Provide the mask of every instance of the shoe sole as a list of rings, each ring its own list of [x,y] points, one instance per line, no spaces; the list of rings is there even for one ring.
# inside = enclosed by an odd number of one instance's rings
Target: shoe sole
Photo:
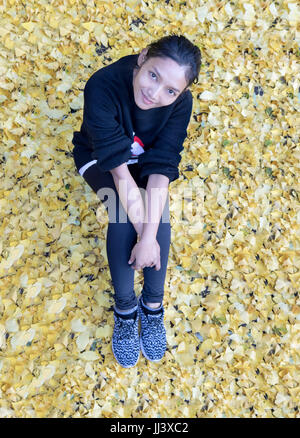
[[[124,368],[130,368],[136,366],[140,358],[140,353],[139,351],[139,355],[136,362],[134,363],[136,364],[126,366],[120,363],[116,357],[115,352],[113,346],[113,342],[111,345],[112,351],[116,361],[117,361],[118,364]]]

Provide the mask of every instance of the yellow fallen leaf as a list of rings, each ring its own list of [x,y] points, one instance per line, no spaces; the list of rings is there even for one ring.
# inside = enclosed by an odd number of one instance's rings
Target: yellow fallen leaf
[[[81,24],[82,26],[83,27],[90,32],[93,32],[95,25],[95,23],[93,22],[86,22]]]
[[[26,298],[35,298],[40,292],[42,288],[42,284],[41,281],[38,281],[33,284],[29,285],[28,285],[27,289]]]
[[[53,313],[53,314],[62,312],[62,311],[66,305],[67,302],[65,297],[61,297],[60,299],[56,300],[49,301],[47,307],[47,312],[49,313]]]
[[[201,331],[202,327],[202,318],[200,316],[195,319],[196,320],[191,321],[191,326],[194,333]]]
[[[212,339],[207,339],[203,341],[200,346],[200,350],[203,351],[207,351],[211,350],[213,343]]]
[[[54,375],[56,367],[52,365],[49,365],[43,368],[42,369],[39,377],[39,381],[40,381],[43,383],[47,380],[51,378]]]
[[[8,259],[1,262],[0,267],[1,267],[5,269],[9,269],[23,254],[24,250],[24,245],[22,244],[20,244],[15,247],[13,247],[10,249]]]
[[[191,267],[192,259],[191,257],[185,256],[181,256],[181,261],[182,267],[186,269]]]
[[[11,318],[13,319],[8,319],[5,323],[6,330],[9,332],[17,332],[19,331],[19,327],[18,323],[15,318]],[[1,329],[0,332],[1,334]]]
[[[92,351],[86,351],[82,353],[78,355],[78,357],[84,360],[89,361],[93,361],[99,359],[99,355],[96,352]]]
[[[183,341],[178,345],[177,352],[182,352],[186,350],[186,346],[184,341]]]
[[[14,350],[17,347],[26,345],[27,343],[32,341],[35,335],[35,329],[31,328],[30,329],[17,332],[11,339],[11,345]]]
[[[85,332],[87,328],[83,324],[81,320],[76,318],[71,321],[71,330],[75,332]]]
[[[79,334],[76,340],[76,344],[79,351],[83,351],[85,349],[89,342],[89,335],[88,331],[86,331]]]
[[[102,338],[111,337],[113,329],[112,328],[110,325],[106,325],[103,327],[98,327],[95,334],[96,338]]]
[[[57,334],[56,332],[54,333],[48,333],[47,335],[47,339],[50,345],[54,344],[54,343],[57,339]]]
[[[35,27],[37,23],[35,22],[23,22],[25,23],[21,23],[22,27],[27,30],[27,31],[32,32],[32,31]]]

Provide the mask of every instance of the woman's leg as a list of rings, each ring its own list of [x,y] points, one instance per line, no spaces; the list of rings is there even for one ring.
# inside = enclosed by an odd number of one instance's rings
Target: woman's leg
[[[122,310],[133,309],[137,304],[137,300],[134,289],[134,274],[135,272],[128,263],[132,249],[137,241],[137,234],[133,226],[130,222],[124,223],[113,223],[109,222],[107,232],[106,248],[112,281],[115,292],[115,302],[117,310]]]
[[[168,262],[169,252],[171,240],[171,232],[169,208],[169,197],[167,197],[166,203],[162,215],[158,229],[156,238],[158,243],[160,246],[160,257],[161,267],[159,271],[156,271],[156,267],[146,267],[143,269],[144,277],[144,285],[142,291],[143,302],[152,308],[159,307],[150,304],[153,303],[162,303],[164,294],[164,286]]]
[[[106,245],[107,255],[110,272],[115,294],[115,303],[117,310],[124,311],[132,309],[138,304],[134,290],[134,271],[128,263],[132,249],[137,241],[137,235],[136,231],[119,200],[119,196],[115,186],[113,178],[110,172],[101,172],[97,165],[93,164],[84,171],[82,175],[85,180],[97,195],[102,203],[104,203],[109,219],[107,231]],[[126,223],[119,223],[119,213],[122,218],[127,217]]]

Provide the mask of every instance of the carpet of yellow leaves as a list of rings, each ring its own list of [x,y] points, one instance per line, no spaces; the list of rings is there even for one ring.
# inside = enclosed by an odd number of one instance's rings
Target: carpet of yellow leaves
[[[0,72],[1,161],[0,322],[0,417],[299,417],[299,348],[300,344],[299,257],[299,106],[299,7],[296,1],[213,1],[192,0],[103,2],[67,0],[44,2],[6,0],[0,7]],[[94,71],[126,55],[139,52],[151,42],[174,31],[184,35],[200,47],[203,58],[198,84],[192,86],[194,105],[180,168],[180,178],[170,186],[170,205],[172,240],[165,286],[165,319],[168,349],[162,363],[154,364],[141,357],[136,367],[125,370],[116,363],[111,350],[113,294],[105,247],[107,220],[100,224],[96,216],[105,213],[94,194],[76,171],[72,155],[72,134],[81,126],[84,84]],[[182,190],[192,187],[192,197],[186,203],[193,203],[202,220],[179,218]],[[143,280],[141,272],[136,272],[136,294],[140,293]]]

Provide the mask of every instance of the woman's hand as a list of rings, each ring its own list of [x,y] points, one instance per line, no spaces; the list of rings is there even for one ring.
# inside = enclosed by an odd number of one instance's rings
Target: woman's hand
[[[128,262],[130,265],[135,259],[135,265],[131,268],[137,270],[142,269],[145,267],[156,267],[156,271],[160,270],[161,266],[160,261],[160,247],[156,239],[151,240],[142,238],[138,243],[136,243],[132,250],[130,258]]]

